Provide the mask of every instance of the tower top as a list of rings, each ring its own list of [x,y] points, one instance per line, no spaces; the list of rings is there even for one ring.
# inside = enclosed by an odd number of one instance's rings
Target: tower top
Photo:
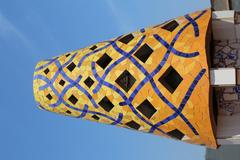
[[[205,145],[212,148],[216,148],[217,146],[214,134],[214,126],[212,122],[211,110],[212,102],[208,99],[211,95],[209,80],[209,69],[207,60],[209,23],[211,18],[211,9],[200,11],[180,17],[152,27],[145,28],[135,32],[127,34],[111,40],[103,42],[47,60],[39,62],[35,68],[33,85],[35,98],[40,108],[49,111],[66,115],[124,127],[136,130],[185,141],[191,143]]]

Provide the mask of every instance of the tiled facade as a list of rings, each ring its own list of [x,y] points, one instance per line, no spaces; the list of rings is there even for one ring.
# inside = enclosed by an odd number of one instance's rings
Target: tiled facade
[[[145,132],[185,141],[191,143],[205,145],[212,148],[216,148],[217,146],[211,122],[209,96],[209,73],[206,52],[206,39],[208,26],[211,18],[211,10],[205,10],[183,16],[156,26],[147,28],[107,41],[102,42],[83,49],[72,52],[47,60],[39,62],[36,67],[34,75],[34,94],[39,107],[45,110],[79,118],[115,125]]]

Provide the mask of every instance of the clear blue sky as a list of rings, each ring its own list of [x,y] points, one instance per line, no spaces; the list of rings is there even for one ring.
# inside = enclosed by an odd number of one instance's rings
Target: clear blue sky
[[[0,159],[5,160],[70,160],[77,159],[100,160],[121,160],[125,159],[136,160],[204,160],[205,149],[199,146],[191,145],[171,140],[148,134],[141,133],[108,125],[105,125],[83,120],[71,118],[39,110],[35,104],[32,91],[32,82],[33,72],[35,65],[39,60],[49,58],[63,53],[72,50],[78,49],[100,41],[104,40],[151,25],[157,24],[169,19],[191,12],[209,7],[209,0],[120,0],[38,0],[40,1],[26,0],[22,1],[16,0],[0,0],[0,90],[0,105],[1,109],[0,122]]]

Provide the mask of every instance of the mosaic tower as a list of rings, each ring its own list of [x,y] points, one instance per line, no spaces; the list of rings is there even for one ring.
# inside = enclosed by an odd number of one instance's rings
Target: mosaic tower
[[[111,40],[98,43],[88,47],[46,60],[39,62],[35,68],[33,85],[35,99],[41,109],[65,115],[114,125],[184,141],[190,143],[204,145],[211,148],[217,148],[217,144],[214,131],[215,125],[213,120],[210,81],[209,74],[209,41],[211,30],[210,23],[212,14],[210,9],[208,10],[200,11],[180,17],[152,27],[145,28],[135,32],[120,36]]]

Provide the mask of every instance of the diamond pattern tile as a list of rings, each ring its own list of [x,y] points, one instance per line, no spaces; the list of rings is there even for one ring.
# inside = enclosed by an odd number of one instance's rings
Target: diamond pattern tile
[[[88,88],[92,88],[91,87],[94,83],[94,82],[91,77],[89,77],[83,82],[87,85],[85,86],[88,86]]]
[[[67,68],[71,73],[75,68],[76,66],[74,62],[70,63],[67,67]]]
[[[181,140],[184,136],[184,134],[180,131],[178,129],[174,129],[176,130],[173,130],[169,132],[168,131],[168,135],[174,138]]]
[[[128,92],[134,84],[136,81],[136,80],[131,74],[131,73],[126,70],[114,81],[126,92]]]
[[[65,81],[61,79],[59,82],[59,83],[62,87],[63,85],[64,87]]]
[[[132,34],[129,34],[119,39],[119,41],[125,44],[128,44],[132,39],[133,41],[134,37]]]
[[[100,119],[97,115],[93,115],[92,118],[98,121]]]
[[[105,111],[110,112],[114,106],[110,100],[105,96],[98,104],[102,107]]]
[[[96,63],[103,69],[105,69],[112,60],[112,59],[109,55],[105,53],[102,57],[98,59]]]
[[[127,126],[133,129],[138,130],[140,127],[140,125],[134,121],[133,120],[125,124],[127,125]]]
[[[173,20],[169,22],[163,26],[161,27],[164,29],[171,32],[175,30],[179,25],[177,21],[175,20]]]
[[[71,95],[68,99],[72,104],[76,104],[78,100],[74,95]]]
[[[135,56],[144,63],[146,62],[152,53],[153,51],[151,47],[147,44],[144,44],[140,49],[135,52],[137,53],[134,53]]]
[[[153,114],[157,111],[151,103],[150,103],[147,99],[143,101],[137,108],[137,110],[138,110],[145,116],[149,119],[153,116]]]
[[[159,79],[159,82],[163,84],[161,85],[164,85],[169,91],[169,92],[173,93],[182,81],[183,79],[179,73],[178,73],[171,65]]]

